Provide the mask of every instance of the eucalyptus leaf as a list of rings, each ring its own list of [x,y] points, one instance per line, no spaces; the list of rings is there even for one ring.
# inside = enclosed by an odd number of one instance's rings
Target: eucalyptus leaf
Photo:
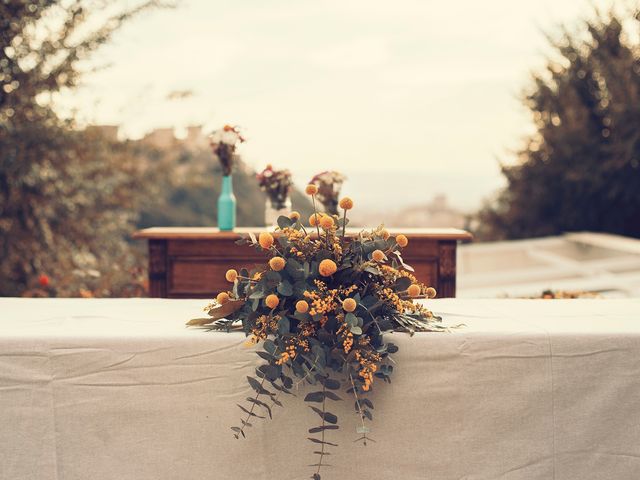
[[[289,227],[295,222],[287,216],[278,216],[277,223],[278,227],[282,229]]]

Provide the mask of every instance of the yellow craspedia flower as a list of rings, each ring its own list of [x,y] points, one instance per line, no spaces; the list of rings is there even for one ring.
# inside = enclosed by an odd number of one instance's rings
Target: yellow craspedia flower
[[[342,303],[342,308],[347,312],[352,312],[356,309],[357,305],[357,302],[352,298],[346,298]]]
[[[318,193],[318,188],[317,186],[313,184],[310,184],[306,186],[305,190],[306,194],[310,195],[314,195]]]
[[[322,228],[326,230],[330,229],[334,226],[334,222],[333,218],[328,215],[323,215],[321,218],[319,223]]]
[[[437,294],[436,290],[432,287],[428,287],[425,292],[425,295],[429,298],[435,298]]]
[[[385,241],[390,237],[390,233],[385,229],[384,228],[381,232],[382,237]]]
[[[295,221],[299,220],[301,216],[299,212],[295,211],[293,211],[289,214],[289,218],[294,221]]]
[[[259,236],[259,243],[261,247],[265,249],[269,249],[274,243],[274,238],[270,233],[266,232],[262,232]]]
[[[221,304],[222,305],[228,302],[230,298],[228,293],[226,292],[221,292],[217,295],[216,299],[217,303]]]
[[[401,235],[396,236],[396,242],[399,246],[403,248],[407,246],[408,244],[408,238],[404,235],[401,234]]]
[[[284,269],[286,262],[284,258],[280,257],[274,257],[269,260],[269,265],[273,271],[280,271]]]
[[[238,276],[238,272],[234,269],[230,269],[226,271],[225,277],[227,281],[232,283],[236,280]]]
[[[313,213],[309,218],[309,224],[314,227],[319,224],[322,219],[322,215],[318,213]]]
[[[352,199],[348,197],[345,197],[340,200],[339,204],[340,208],[344,209],[345,210],[349,210],[353,208],[354,204]]]
[[[301,300],[296,303],[296,311],[302,313],[307,313],[309,309],[309,303],[303,300]]]
[[[416,284],[413,284],[409,286],[407,290],[408,294],[412,297],[416,297],[416,296],[420,295],[420,290],[421,292],[420,286]]]
[[[333,275],[337,270],[337,265],[333,260],[329,259],[323,259],[320,263],[318,268],[320,275],[327,277]]]
[[[269,308],[274,309],[278,306],[280,301],[277,295],[273,294],[269,294],[265,299],[265,303]]]
[[[372,259],[377,262],[380,262],[384,260],[385,256],[385,255],[381,250],[377,249],[372,252]]]

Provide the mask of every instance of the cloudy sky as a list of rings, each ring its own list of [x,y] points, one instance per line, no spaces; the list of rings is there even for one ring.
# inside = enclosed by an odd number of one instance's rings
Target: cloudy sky
[[[377,207],[385,206],[391,192],[403,205],[424,202],[439,192],[446,192],[452,204],[471,209],[502,184],[497,159],[509,160],[509,153],[530,129],[528,114],[521,106],[518,95],[527,84],[530,71],[541,67],[548,52],[543,32],[556,32],[560,22],[575,24],[576,19],[590,14],[591,4],[608,5],[610,1],[574,0],[398,0],[394,2],[364,0],[183,0],[177,9],[153,12],[131,22],[116,37],[111,45],[100,50],[93,61],[109,67],[87,77],[81,92],[61,99],[61,106],[74,107],[85,122],[123,125],[122,133],[135,139],[154,127],[202,124],[211,129],[228,122],[243,126],[250,141],[242,148],[245,159],[257,169],[267,163],[291,169],[301,185],[311,174],[323,169],[338,169],[350,176],[347,191]],[[183,99],[169,99],[169,92],[191,90],[194,95]]]

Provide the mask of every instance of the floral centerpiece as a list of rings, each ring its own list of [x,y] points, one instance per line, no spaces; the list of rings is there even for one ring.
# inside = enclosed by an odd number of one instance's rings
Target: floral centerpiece
[[[333,215],[338,215],[338,200],[342,186],[346,178],[344,175],[336,171],[326,171],[315,175],[309,183],[317,186],[318,191],[315,197],[323,206],[326,213]]]
[[[209,138],[214,155],[218,158],[221,164],[223,174],[223,178],[221,192],[217,202],[218,216],[218,227],[222,230],[234,230],[236,222],[236,198],[233,193],[232,176],[231,177],[235,156],[236,147],[245,140],[237,126],[226,125],[221,129],[217,130],[212,133]]]
[[[330,447],[338,446],[330,438],[331,432],[338,429],[338,417],[330,411],[329,403],[340,400],[339,390],[352,397],[358,420],[356,440],[366,445],[370,439],[370,429],[366,423],[372,420],[373,401],[367,396],[377,382],[389,382],[394,369],[391,357],[399,348],[384,337],[385,332],[398,331],[406,332],[443,330],[439,319],[415,299],[436,297],[435,290],[419,282],[412,274],[412,268],[404,263],[400,250],[409,243],[405,235],[391,236],[383,227],[349,238],[345,237],[347,213],[353,206],[352,199],[344,198],[338,203],[343,213],[341,217],[315,212],[309,219],[309,227],[304,225],[298,213],[279,217],[277,233],[264,232],[239,241],[269,254],[268,264],[250,271],[230,269],[225,273],[231,289],[219,293],[215,301],[205,308],[208,318],[192,320],[187,324],[205,326],[213,330],[242,330],[248,336],[247,345],[262,345],[256,354],[264,361],[247,380],[254,394],[247,398],[247,406],[239,405],[244,417],[240,424],[232,427],[235,438],[245,437],[255,418],[271,417],[274,406],[282,406],[281,398],[303,383],[314,387],[304,398],[319,421],[308,430],[317,460],[312,463],[312,479],[319,480]],[[308,185],[305,191],[315,199],[318,189],[317,185]]]
[[[225,124],[223,128],[215,131],[209,136],[210,145],[214,154],[220,162],[224,176],[231,175],[234,163],[236,149],[239,144],[244,142],[245,138],[241,135],[239,127]]]
[[[290,190],[293,184],[291,172],[288,169],[278,170],[273,169],[272,165],[268,164],[264,170],[256,175],[261,190],[267,194],[267,204],[265,218],[267,226],[272,226],[280,215],[290,212],[291,208]]]

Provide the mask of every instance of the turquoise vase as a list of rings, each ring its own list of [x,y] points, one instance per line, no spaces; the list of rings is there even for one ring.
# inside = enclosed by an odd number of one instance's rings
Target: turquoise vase
[[[222,231],[229,231],[234,229],[236,225],[236,198],[233,192],[232,178],[231,174],[223,177],[222,186],[222,190],[218,199],[217,207],[218,211],[218,228]]]

